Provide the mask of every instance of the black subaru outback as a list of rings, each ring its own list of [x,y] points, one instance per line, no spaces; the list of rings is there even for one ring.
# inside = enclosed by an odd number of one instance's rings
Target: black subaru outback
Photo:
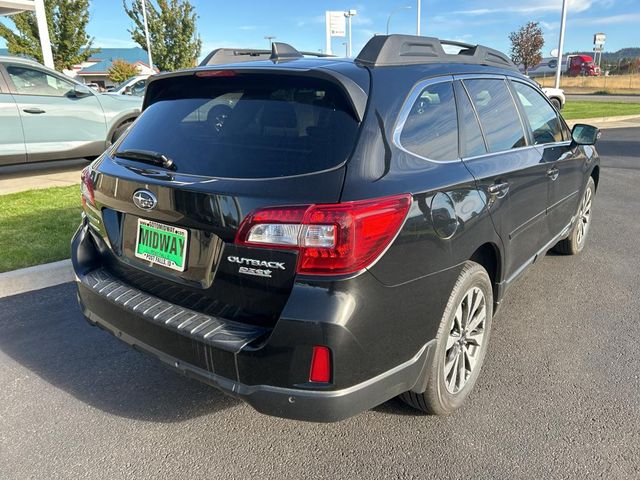
[[[80,305],[88,320],[187,375],[206,382],[270,415],[314,421],[335,421],[368,409],[398,395],[414,408],[442,415],[459,408],[475,384],[486,353],[493,314],[511,284],[550,247],[570,255],[582,251],[590,226],[592,202],[598,182],[597,129],[583,124],[570,129],[535,83],[522,76],[506,56],[489,48],[423,37],[391,35],[373,37],[355,60],[304,57],[287,44],[275,43],[270,59],[202,67],[155,76],[148,82],[142,114],[125,135],[82,173],[83,221],[71,243]]]

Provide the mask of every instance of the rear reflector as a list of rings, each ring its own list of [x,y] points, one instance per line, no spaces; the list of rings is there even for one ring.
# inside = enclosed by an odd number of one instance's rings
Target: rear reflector
[[[267,208],[254,211],[245,218],[238,231],[235,242],[242,245],[298,250],[299,254],[297,269],[297,273],[323,275],[354,273],[365,268],[375,261],[396,236],[406,217],[411,203],[411,196],[407,194],[395,196],[334,204]]]
[[[314,346],[313,350],[310,373],[309,376],[309,381],[313,382],[328,383],[331,381],[331,357],[329,348],[325,346]]]

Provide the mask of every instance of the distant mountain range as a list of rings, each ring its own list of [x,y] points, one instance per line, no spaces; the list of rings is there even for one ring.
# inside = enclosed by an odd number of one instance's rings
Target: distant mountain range
[[[602,62],[607,63],[616,63],[620,60],[636,58],[640,57],[640,47],[634,47],[630,48],[624,48],[619,50],[615,52],[606,52],[606,51],[602,53]],[[592,51],[583,51],[581,52],[572,52],[569,54],[583,54],[593,56],[594,52]]]

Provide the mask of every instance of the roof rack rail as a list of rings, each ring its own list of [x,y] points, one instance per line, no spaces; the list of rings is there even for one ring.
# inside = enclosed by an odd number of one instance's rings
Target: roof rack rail
[[[333,57],[333,55],[325,54],[317,52],[298,51],[293,47],[285,43],[279,42],[273,42],[271,50],[260,49],[226,48],[218,48],[209,53],[198,66],[216,65],[220,65],[232,63],[238,63],[262,60],[270,60],[277,61],[290,60],[304,56],[325,57]]]
[[[518,70],[509,57],[501,52],[482,45],[472,45],[455,41],[442,40],[432,37],[393,34],[395,35],[380,35],[372,37],[357,56],[354,62],[366,66],[389,66],[412,65],[435,63],[460,63],[493,66],[514,70]],[[445,52],[443,46],[461,47],[459,51],[453,54]]]

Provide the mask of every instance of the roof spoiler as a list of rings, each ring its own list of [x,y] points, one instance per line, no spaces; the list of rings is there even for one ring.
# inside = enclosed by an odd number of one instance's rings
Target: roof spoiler
[[[335,57],[331,55],[317,52],[299,51],[290,45],[282,42],[273,42],[271,50],[231,48],[222,48],[216,49],[209,53],[202,61],[199,66],[221,65],[233,63],[238,63],[262,60],[271,60],[276,63],[288,60],[292,60],[306,56],[321,57]]]
[[[501,52],[482,45],[473,45],[455,41],[441,40],[437,38],[407,35],[381,35],[375,36],[368,41],[354,61],[361,65],[370,67],[387,66],[416,65],[434,63],[457,63],[474,64],[498,67],[514,70],[518,70],[509,57]],[[461,48],[457,53],[446,53],[443,46],[451,46]]]

